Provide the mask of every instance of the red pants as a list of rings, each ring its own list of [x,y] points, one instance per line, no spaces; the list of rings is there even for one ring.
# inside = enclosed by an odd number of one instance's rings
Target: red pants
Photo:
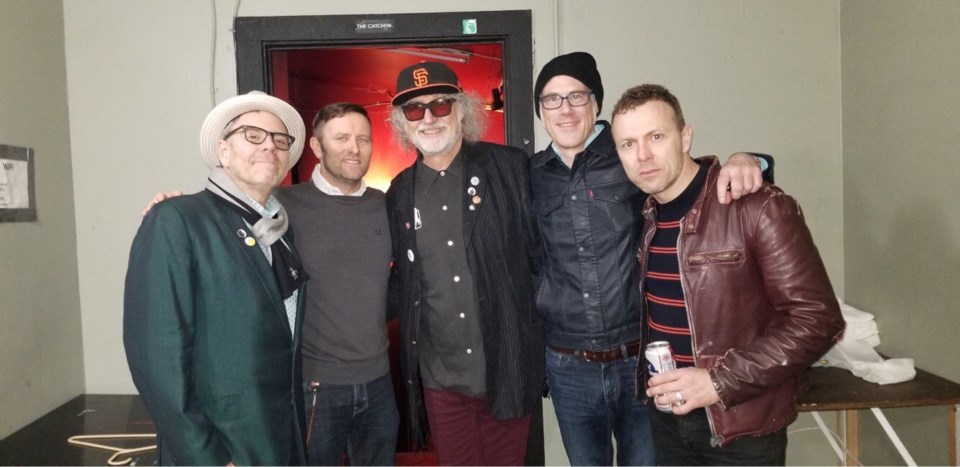
[[[502,420],[496,419],[490,412],[486,401],[468,397],[456,392],[437,390],[424,387],[424,398],[433,443],[440,465],[524,465],[531,416]]]

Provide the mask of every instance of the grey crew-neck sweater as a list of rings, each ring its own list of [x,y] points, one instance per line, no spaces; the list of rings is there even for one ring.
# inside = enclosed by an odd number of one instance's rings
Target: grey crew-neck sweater
[[[276,194],[288,213],[296,244],[304,266],[311,278],[308,282],[302,340],[304,380],[332,384],[363,384],[389,372],[385,323],[389,267],[392,255],[384,193],[368,187],[362,197],[334,196],[323,193],[311,181],[278,190]]]

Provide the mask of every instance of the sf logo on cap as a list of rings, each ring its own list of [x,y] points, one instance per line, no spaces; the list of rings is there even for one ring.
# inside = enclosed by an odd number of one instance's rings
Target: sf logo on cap
[[[428,74],[427,70],[423,68],[418,69],[414,70],[413,74],[414,82],[415,87],[421,87],[429,84],[428,78]]]

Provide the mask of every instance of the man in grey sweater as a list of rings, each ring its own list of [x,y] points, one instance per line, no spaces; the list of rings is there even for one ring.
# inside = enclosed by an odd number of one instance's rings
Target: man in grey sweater
[[[392,250],[384,193],[366,186],[363,179],[369,167],[372,154],[371,122],[364,108],[354,103],[335,103],[322,108],[315,117],[310,145],[320,162],[315,168],[310,182],[279,189],[275,194],[287,211],[303,265],[309,276],[301,342],[306,408],[307,458],[310,465],[343,465],[346,456],[347,465],[394,465],[399,418],[390,375],[386,329],[388,281]],[[143,213],[162,200],[183,193],[157,194]]]
[[[309,182],[278,190],[276,195],[287,209],[304,266],[311,278],[307,285],[307,300],[303,329],[303,370],[305,386],[308,461],[315,465],[341,465],[345,455],[349,465],[393,465],[399,420],[391,379],[387,350],[386,319],[387,287],[392,250],[383,192],[366,186],[363,179],[369,167],[372,153],[371,124],[364,107],[351,103],[335,103],[322,108],[313,121],[313,135],[309,144],[320,161]]]

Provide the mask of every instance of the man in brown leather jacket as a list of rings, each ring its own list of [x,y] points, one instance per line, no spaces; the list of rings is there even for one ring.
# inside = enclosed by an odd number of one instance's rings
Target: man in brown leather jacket
[[[806,368],[835,343],[845,327],[831,284],[797,202],[773,184],[730,205],[720,205],[714,187],[720,166],[715,157],[691,158],[692,128],[686,126],[676,97],[659,85],[640,85],[625,92],[613,110],[612,132],[619,156],[630,180],[650,195],[642,211],[645,219],[639,256],[642,297],[649,313],[647,323],[650,339],[670,342],[678,369],[649,377],[647,394],[661,410],[650,411],[659,464],[664,465],[785,464],[786,426],[796,419],[795,395],[802,384]]]

